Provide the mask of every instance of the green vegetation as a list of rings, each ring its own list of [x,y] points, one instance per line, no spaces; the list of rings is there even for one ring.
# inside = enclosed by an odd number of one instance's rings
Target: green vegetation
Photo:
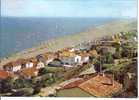
[[[112,71],[116,73],[117,72],[124,70],[127,66],[128,65],[133,62],[126,62],[122,63],[117,65],[118,64],[114,65],[116,64],[103,64],[103,67],[108,71]]]
[[[50,67],[46,67],[46,70],[49,72],[55,73],[58,72],[64,72],[65,71],[63,67],[52,67],[48,66]]]
[[[93,96],[84,91],[79,88],[70,88],[72,89],[67,89],[58,91],[56,95],[56,96],[61,97],[91,97]]]
[[[103,62],[106,63],[113,63],[113,57],[111,53],[106,53],[103,58]]]

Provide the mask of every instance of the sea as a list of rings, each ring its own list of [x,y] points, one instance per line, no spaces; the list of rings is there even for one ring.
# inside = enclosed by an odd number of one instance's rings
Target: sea
[[[64,35],[70,35],[79,33],[96,26],[104,24],[112,21],[117,19],[111,18],[35,18],[9,17],[1,17],[0,22],[0,58],[6,57],[23,50],[34,46],[44,41],[47,41],[51,39],[61,37]]]

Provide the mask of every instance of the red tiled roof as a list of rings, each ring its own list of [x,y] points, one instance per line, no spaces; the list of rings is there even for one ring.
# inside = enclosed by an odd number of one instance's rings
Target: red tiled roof
[[[26,60],[24,59],[19,59],[14,62],[12,62],[13,67],[18,66],[16,65],[21,65],[21,64],[26,62]]]
[[[1,70],[0,71],[0,79],[5,79],[9,77],[11,77],[15,74],[12,74],[12,73]]]
[[[104,77],[99,75],[95,76],[97,77],[94,77],[87,81],[79,85],[79,88],[83,89],[84,91],[88,92],[94,96],[99,97],[111,97],[113,93],[115,93],[122,89],[122,85],[119,83],[113,80],[113,84],[109,84],[110,82],[110,78],[109,78],[105,76]]]
[[[26,76],[36,76],[35,73],[36,72],[38,72],[38,70],[34,67],[30,68],[26,68],[21,70],[21,75]]]
[[[12,62],[10,62],[6,64],[2,67],[11,66],[12,66]]]
[[[63,89],[67,89],[77,87],[79,87],[77,86],[84,82],[84,79],[79,79],[81,80],[77,80],[68,84],[63,87]]]

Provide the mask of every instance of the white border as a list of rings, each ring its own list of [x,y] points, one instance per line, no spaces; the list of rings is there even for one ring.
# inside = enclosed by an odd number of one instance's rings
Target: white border
[[[133,99],[138,99],[138,96],[137,98],[101,98],[87,97],[0,97],[0,100],[87,100],[85,99],[90,100],[98,100],[96,99],[103,100],[113,100],[111,99],[125,100],[126,99],[126,100],[130,99],[135,100]],[[138,1],[137,8],[138,6],[137,13],[137,19],[138,19],[139,19],[138,12],[139,14],[139,5],[138,7],[139,3]],[[138,24],[137,26],[139,31],[139,21],[137,20],[137,25]],[[139,76],[139,68],[138,69],[138,78]],[[138,79],[138,87],[139,85],[139,77]],[[138,95],[139,97],[139,89],[138,91]],[[139,37],[138,36],[138,41],[139,42]],[[138,48],[138,53],[139,52],[139,48]],[[139,47],[139,43],[138,43],[138,46]],[[139,58],[138,61],[139,62]],[[138,64],[139,67],[139,63]]]

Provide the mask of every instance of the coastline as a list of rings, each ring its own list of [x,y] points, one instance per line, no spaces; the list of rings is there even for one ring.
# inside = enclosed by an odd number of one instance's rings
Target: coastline
[[[130,24],[134,22],[132,20],[131,22],[127,20],[123,20],[119,21],[115,21],[110,23],[107,23],[103,25],[96,27],[93,28],[88,30],[87,31],[72,35],[63,36],[59,38],[55,39],[51,39],[51,40],[40,43],[41,44],[34,47],[27,49],[26,49],[7,58],[3,58],[0,63],[0,66],[2,66],[7,63],[12,61],[16,61],[18,59],[23,58],[25,59],[33,57],[46,52],[54,52],[61,49],[68,47],[71,47],[79,44],[85,42],[92,41],[96,40],[105,36],[111,35],[124,31],[131,31],[129,30],[136,28]]]

